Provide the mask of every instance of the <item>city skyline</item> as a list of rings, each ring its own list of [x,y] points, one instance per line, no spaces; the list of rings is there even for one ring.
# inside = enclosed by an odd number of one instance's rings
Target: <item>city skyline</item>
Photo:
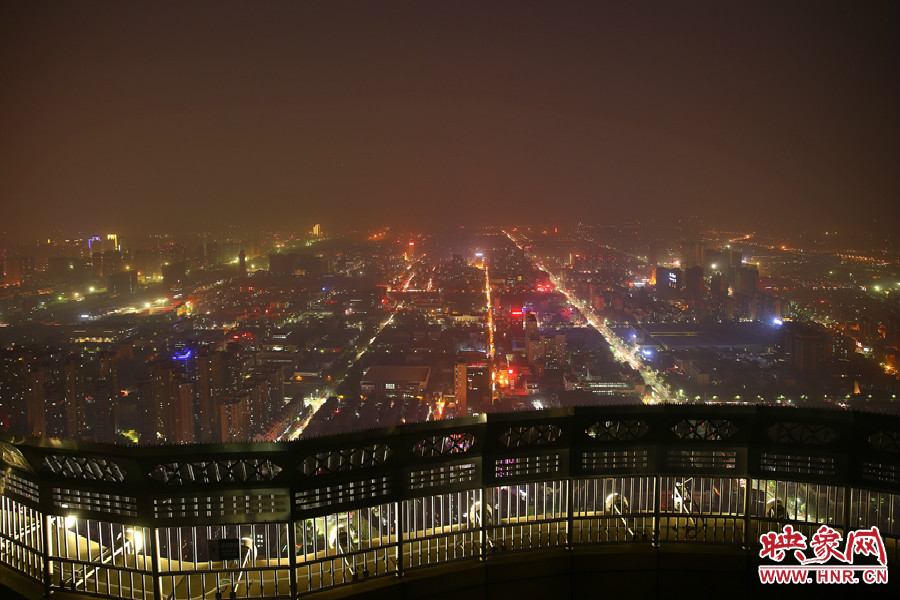
[[[391,223],[412,228],[447,223],[467,225],[558,221],[560,225],[698,216],[739,229],[826,230],[896,236],[900,216],[898,52],[896,3],[778,3],[645,5],[576,2],[561,8],[547,3],[383,3],[154,4],[4,5],[0,70],[8,83],[0,109],[3,235],[30,239],[60,226],[81,230],[199,231],[217,229],[225,222],[260,228],[320,222],[333,231]]]

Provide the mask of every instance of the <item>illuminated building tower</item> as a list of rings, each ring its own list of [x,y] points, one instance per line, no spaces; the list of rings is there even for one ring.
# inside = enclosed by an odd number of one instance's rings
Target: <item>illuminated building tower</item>
[[[685,268],[699,265],[704,266],[707,259],[707,255],[704,241],[696,243],[682,247],[682,253],[681,266]]]
[[[722,295],[727,293],[727,282],[724,276],[718,273],[715,274],[710,277],[710,293]]]
[[[193,385],[172,361],[162,361],[151,364],[151,375],[153,379],[153,392],[155,404],[155,410],[156,430],[162,435],[162,440],[168,443],[188,443],[193,441]]]
[[[799,322],[784,323],[785,342],[784,343],[786,361],[794,371],[804,372],[817,372],[824,369],[831,345],[827,331]]]
[[[196,388],[197,406],[199,418],[197,424],[199,429],[198,433],[199,441],[203,443],[219,441],[220,425],[219,421],[221,414],[219,405],[224,395],[224,372],[225,352],[200,352],[197,357],[197,369]]]
[[[671,298],[675,293],[681,289],[682,281],[682,273],[681,269],[671,269],[659,267],[655,269],[656,291],[657,297],[662,298]]]
[[[249,430],[249,395],[245,392],[224,397],[220,405],[220,415],[219,420],[220,428],[218,432],[219,442],[247,441],[250,437]]]
[[[246,257],[246,253],[243,249],[240,250],[238,259],[239,261],[239,272],[241,277],[246,277],[247,273]]]
[[[92,271],[94,276],[100,278],[104,276],[103,266],[103,262],[102,253],[97,251],[91,253],[91,263]]]
[[[66,431],[66,416],[65,391],[63,382],[56,380],[45,385],[44,394],[45,420],[46,435],[49,437],[60,438],[68,437]]]
[[[71,354],[64,361],[64,400],[66,425],[65,430],[67,437],[77,439],[85,435],[87,427],[87,421],[85,397],[85,380],[84,365],[81,357],[76,354]]]
[[[320,238],[322,235],[321,225],[316,223],[313,227],[312,233],[315,238]]]
[[[466,393],[467,405],[467,410],[470,409],[475,412],[482,413],[486,412],[492,405],[492,396],[489,365],[484,364],[467,365],[467,389]]]
[[[249,411],[250,421],[249,425],[251,434],[259,433],[268,422],[272,413],[270,399],[268,392],[268,380],[263,374],[255,373],[251,379],[250,383],[247,388],[250,406]]]
[[[145,444],[157,443],[158,439],[157,416],[157,406],[154,391],[154,379],[151,377],[139,377],[136,382],[136,390],[137,398],[136,402],[137,416],[137,432],[139,437],[140,443]]]
[[[467,376],[467,364],[464,360],[454,363],[454,386],[456,406],[456,417],[464,417],[467,413],[467,389],[468,385]]]
[[[684,274],[684,285],[685,291],[690,298],[697,298],[702,296],[704,292],[704,287],[703,268],[699,264],[685,269]]]
[[[4,349],[0,349],[0,424],[15,434],[22,435],[27,433],[25,429],[26,420],[25,383],[28,367],[21,352]]]
[[[547,364],[556,367],[560,367],[565,364],[566,350],[566,335],[561,333],[551,337],[547,337],[544,345],[545,349],[544,359]]]
[[[274,365],[269,367],[267,372],[271,410],[273,415],[284,405],[284,391],[285,369],[284,365]]]
[[[25,375],[25,401],[27,434],[37,436],[43,436],[47,435],[46,421],[45,388],[48,378],[48,368],[42,361],[29,365]]]
[[[174,401],[174,380],[175,374],[173,365],[167,361],[161,361],[151,365],[150,370],[153,383],[153,429],[164,441],[168,441],[165,430],[164,419]]]
[[[757,295],[759,284],[759,271],[755,265],[743,265],[738,270],[734,288],[744,295],[751,297]]]
[[[102,378],[107,378],[115,385],[117,382],[117,353],[109,351],[99,352],[97,356],[99,364],[99,376]]]
[[[541,375],[547,367],[556,368],[563,366],[565,362],[566,339],[564,334],[558,334],[554,336],[545,336],[529,337],[526,342],[526,359],[528,363],[535,367],[538,375]]]
[[[115,352],[100,352],[98,356],[99,368],[98,378],[94,381],[93,390],[94,419],[92,437],[93,441],[104,442],[113,442],[115,438],[115,424],[116,402],[118,397],[117,378],[117,357]]]
[[[128,271],[120,271],[109,275],[108,280],[108,291],[114,295],[127,295],[134,294],[137,286],[137,272],[133,270]]]
[[[182,373],[178,373],[174,379],[172,401],[166,416],[164,431],[167,443],[185,444],[194,442],[193,383],[187,380]]]
[[[526,315],[525,322],[525,329],[526,339],[534,337],[538,335],[538,325],[535,314],[530,312]]]
[[[181,291],[183,283],[186,276],[186,263],[182,260],[168,264],[164,264],[162,268],[163,281],[167,289],[174,291]]]
[[[8,285],[21,285],[30,283],[34,273],[33,262],[32,257],[11,257],[3,255],[0,259],[0,283],[4,283]]]

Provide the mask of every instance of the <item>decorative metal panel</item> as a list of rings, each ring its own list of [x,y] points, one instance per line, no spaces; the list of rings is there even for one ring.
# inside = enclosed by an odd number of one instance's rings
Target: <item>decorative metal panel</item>
[[[515,448],[544,445],[553,443],[557,441],[561,434],[561,429],[556,425],[534,425],[530,426],[522,426],[510,427],[501,435],[500,440],[503,445],[508,448]]]
[[[76,456],[66,456],[50,455],[44,457],[44,465],[57,475],[68,478],[94,481],[117,482],[121,483],[125,480],[126,471],[113,461],[108,459]]]
[[[672,429],[676,436],[682,439],[689,440],[717,441],[726,439],[731,437],[737,433],[738,429],[730,420],[714,419],[709,420],[691,419],[684,419],[674,426]]]

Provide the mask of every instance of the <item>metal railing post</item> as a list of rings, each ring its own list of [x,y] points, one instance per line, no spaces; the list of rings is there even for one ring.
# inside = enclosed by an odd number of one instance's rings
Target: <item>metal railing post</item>
[[[744,489],[745,495],[743,505],[743,509],[744,513],[743,517],[744,529],[742,537],[742,541],[743,547],[747,552],[751,552],[752,546],[750,537],[751,519],[751,498],[752,480],[748,477],[744,479],[745,483]]]
[[[153,588],[153,597],[157,600],[163,600],[161,588],[160,574],[158,528],[156,528],[154,524],[150,538],[151,548],[151,561]]]
[[[573,549],[574,519],[573,509],[574,501],[574,488],[573,479],[569,478],[567,481],[567,492],[566,496],[567,500],[566,521],[566,525],[567,529],[566,534],[566,547],[569,551]]]
[[[404,558],[403,545],[404,538],[403,534],[406,524],[404,516],[403,505],[403,501],[398,501],[396,504],[396,511],[397,515],[395,522],[397,525],[397,540],[396,544],[397,548],[397,577],[402,578],[404,570],[403,565]]]
[[[41,510],[40,522],[43,529],[41,537],[42,577],[43,580],[44,594],[46,598],[50,597],[50,587],[52,576],[49,557],[50,555],[50,535],[53,530],[51,526],[51,522],[54,517],[45,513]]]
[[[844,485],[844,505],[842,519],[843,517],[844,537],[846,538],[847,533],[850,531],[851,521],[852,487],[849,485]],[[865,525],[869,525],[869,523],[865,523]]]
[[[487,555],[486,550],[486,545],[485,516],[485,505],[487,501],[487,489],[483,487],[481,488],[482,496],[479,505],[479,530],[480,540],[479,559],[483,561],[486,560]]]
[[[652,545],[658,547],[660,543],[660,526],[661,504],[661,496],[662,492],[661,487],[661,477],[658,475],[654,475],[654,513],[653,536]]]
[[[297,560],[296,527],[292,515],[288,522],[288,542],[289,546],[288,550],[289,558],[289,581],[291,598],[298,598],[297,579]],[[305,547],[304,552],[305,555]]]

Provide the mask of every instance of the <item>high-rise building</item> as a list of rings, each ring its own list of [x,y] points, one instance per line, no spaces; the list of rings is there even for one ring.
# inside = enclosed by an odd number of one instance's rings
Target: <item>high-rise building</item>
[[[233,395],[225,396],[219,406],[220,414],[218,421],[220,426],[218,433],[220,442],[227,442],[246,441],[250,439],[249,422],[249,395],[246,391]]]
[[[558,368],[565,364],[566,339],[565,335],[560,333],[553,336],[546,336],[542,335],[529,337],[526,341],[526,361],[533,366],[538,367],[541,372],[547,368]]]
[[[205,443],[219,441],[221,427],[219,421],[221,415],[220,404],[224,396],[225,374],[225,352],[199,352],[197,356],[197,375],[196,384],[198,441]]]
[[[678,268],[673,269],[657,267],[655,271],[656,289],[657,296],[661,298],[669,298],[681,289],[682,285],[682,270]]]
[[[139,439],[142,444],[153,444],[158,442],[158,410],[154,390],[154,377],[142,376],[136,379],[136,389],[137,431]]]
[[[539,331],[538,324],[536,317],[534,313],[528,312],[525,318],[525,323],[524,323],[526,339],[537,336]]]
[[[239,253],[238,259],[239,265],[239,273],[241,277],[245,277],[247,275],[246,252],[242,249]]]
[[[181,290],[186,276],[186,263],[183,261],[171,262],[162,266],[163,281],[166,288],[172,291],[176,291]]]
[[[488,365],[483,363],[467,365],[467,389],[466,393],[467,403],[467,409],[474,412],[483,413],[490,409],[493,401],[491,386],[490,369]]]
[[[83,361],[79,354],[71,354],[66,357],[63,367],[64,377],[64,401],[66,426],[65,431],[66,436],[73,439],[79,439],[86,435],[88,426],[85,397],[85,371]]]
[[[831,346],[828,333],[824,329],[800,322],[790,322],[784,324],[784,331],[785,337],[784,344],[786,361],[792,369],[804,373],[823,371]]]
[[[109,275],[108,280],[108,290],[111,294],[118,295],[127,295],[134,294],[137,286],[137,272],[133,270],[127,271],[120,271]]]
[[[193,443],[195,440],[194,436],[193,383],[185,378],[182,373],[178,373],[174,379],[173,384],[172,402],[168,408],[163,429],[167,443],[184,444]]]
[[[466,416],[467,412],[467,391],[468,387],[467,372],[467,363],[464,361],[459,361],[454,364],[454,387],[456,407],[456,415],[460,417]]]
[[[692,298],[696,298],[701,297],[704,293],[705,289],[703,274],[703,268],[699,264],[685,269],[684,274],[684,286],[686,294]]]
[[[156,430],[163,440],[168,443],[188,443],[194,441],[193,434],[193,383],[187,379],[175,363],[171,361],[159,361],[151,364],[151,375],[153,379],[153,392],[155,404],[155,412]]]
[[[45,387],[48,382],[48,366],[40,360],[29,365],[25,375],[24,395],[26,418],[26,431],[29,435],[40,436],[47,436],[45,396]]]

